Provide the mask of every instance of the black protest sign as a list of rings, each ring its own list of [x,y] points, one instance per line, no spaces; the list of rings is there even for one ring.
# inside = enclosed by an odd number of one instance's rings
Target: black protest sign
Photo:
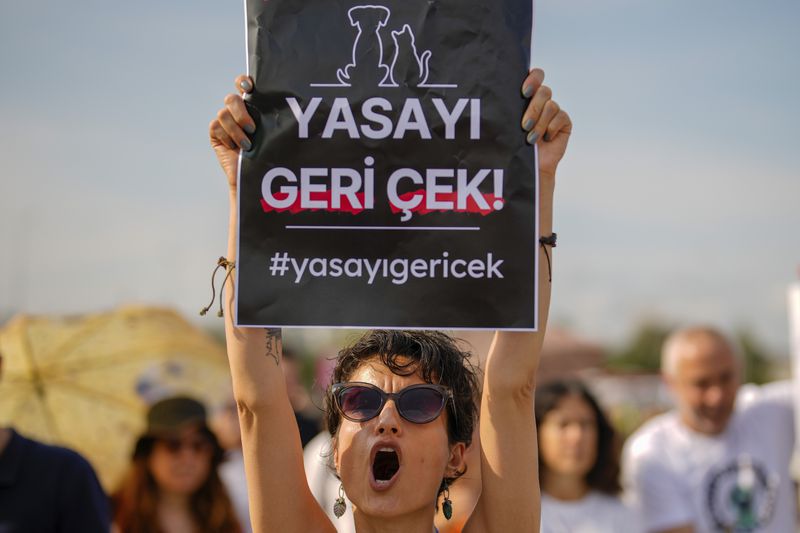
[[[526,104],[520,89],[529,65],[532,6],[531,0],[385,0],[369,5],[339,0],[247,0],[248,71],[255,81],[255,91],[246,99],[257,126],[252,150],[242,154],[240,171],[237,324],[247,326],[287,326],[536,329],[537,214],[535,156],[519,124]]]

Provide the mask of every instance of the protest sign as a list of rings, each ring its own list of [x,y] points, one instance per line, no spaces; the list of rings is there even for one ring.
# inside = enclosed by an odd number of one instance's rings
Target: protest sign
[[[253,146],[240,160],[236,323],[245,326],[286,326],[535,329],[537,261],[537,181],[534,149],[526,144],[520,121],[527,103],[520,88],[527,73],[533,16],[531,0],[383,0],[370,5],[340,0],[246,0],[248,69],[256,88],[246,99],[257,126]]]

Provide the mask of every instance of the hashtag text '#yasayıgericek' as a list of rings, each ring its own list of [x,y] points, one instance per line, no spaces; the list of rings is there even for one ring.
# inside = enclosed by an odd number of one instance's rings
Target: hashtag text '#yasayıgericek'
[[[342,277],[357,278],[364,278],[367,284],[373,284],[377,278],[391,279],[393,284],[402,285],[412,278],[419,279],[445,279],[450,278],[461,279],[465,278],[480,279],[504,278],[501,269],[504,260],[494,258],[492,253],[487,253],[486,258],[474,259],[451,259],[448,252],[443,252],[440,258],[418,258],[414,259],[400,258],[391,259],[341,258],[293,258],[286,252],[277,252],[270,258],[269,269],[270,275],[283,278],[291,269],[295,284],[299,283],[307,276],[315,278],[338,278]]]

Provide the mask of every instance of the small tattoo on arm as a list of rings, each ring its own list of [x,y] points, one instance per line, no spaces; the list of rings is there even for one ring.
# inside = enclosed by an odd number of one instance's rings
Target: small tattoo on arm
[[[282,332],[280,328],[267,328],[266,331],[266,346],[265,344],[266,351],[265,355],[274,359],[276,365],[280,366],[280,351],[282,339]]]

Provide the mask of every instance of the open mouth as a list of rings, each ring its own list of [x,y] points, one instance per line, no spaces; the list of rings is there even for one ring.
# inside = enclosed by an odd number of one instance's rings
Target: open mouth
[[[395,475],[398,471],[400,466],[397,451],[391,448],[382,448],[376,452],[373,462],[372,469],[373,476],[376,482],[381,483],[389,482]]]

